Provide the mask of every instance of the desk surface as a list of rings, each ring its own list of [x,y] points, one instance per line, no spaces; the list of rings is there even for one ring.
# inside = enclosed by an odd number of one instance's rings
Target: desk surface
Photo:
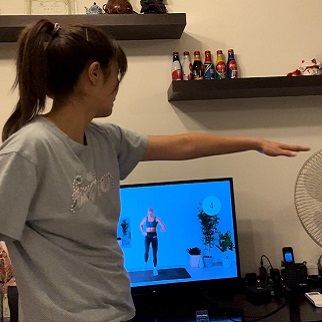
[[[244,294],[235,294],[230,299],[214,301],[211,306],[209,302],[202,307],[199,302],[199,309],[208,309],[209,312],[210,322],[228,322],[232,321],[245,322],[261,321],[266,322],[315,322],[322,321],[322,308],[316,308],[305,298],[304,291],[296,291],[289,294],[288,298],[283,297],[279,298],[272,297],[270,302],[259,305],[253,304],[247,300]],[[157,312],[154,314],[150,311],[148,316],[140,316],[140,309],[137,316],[132,322],[195,322],[195,307],[193,308],[187,303],[185,314],[180,315],[180,313],[171,311],[171,309],[163,308],[161,314]],[[264,319],[259,319],[264,316],[268,316]],[[321,289],[314,289],[317,291],[321,291]],[[185,310],[183,308],[181,312]]]
[[[195,322],[195,313],[196,309],[208,309],[211,322],[253,322],[257,321],[270,322],[322,322],[322,308],[315,308],[305,297],[304,292],[309,290],[291,291],[286,298],[282,297],[270,297],[267,302],[260,305],[256,305],[248,301],[244,293],[240,291],[225,298],[215,299],[208,295],[202,298],[198,296],[197,298],[185,297],[187,298],[177,297],[171,298],[171,302],[168,301],[168,294],[166,298],[159,298],[155,297],[147,301],[140,301],[137,306],[137,315],[132,322]],[[311,291],[321,291],[321,287],[309,289]],[[4,319],[3,322],[9,322],[9,319]]]
[[[231,307],[235,308],[237,306],[243,309],[244,322],[251,321],[260,317],[267,316],[263,321],[268,322],[305,322],[322,321],[322,308],[315,308],[305,297],[304,292],[295,292],[297,293],[292,293],[286,298],[283,297],[279,298],[272,297],[272,301],[259,305],[255,305],[246,300],[244,295],[236,295],[232,302],[223,304],[228,308]]]

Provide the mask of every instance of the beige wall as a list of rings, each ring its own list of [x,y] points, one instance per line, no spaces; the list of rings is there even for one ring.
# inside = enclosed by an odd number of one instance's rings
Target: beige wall
[[[283,75],[299,66],[301,58],[322,60],[322,20],[320,16],[322,5],[320,0],[301,1],[297,0],[249,1],[187,0],[181,1],[168,0],[167,5],[169,12],[187,12],[187,24],[182,38],[177,40],[120,41],[129,58],[129,70],[122,84],[110,121],[135,131],[151,134],[160,134],[196,131],[207,131],[227,135],[237,135],[254,136],[311,146],[312,150],[293,159],[279,158],[269,158],[254,152],[177,163],[173,162],[146,163],[139,165],[125,182],[129,183],[163,181],[200,178],[233,176],[234,182],[242,274],[257,270],[261,254],[268,256],[274,266],[280,267],[283,246],[293,246],[296,261],[316,262],[322,249],[314,243],[302,227],[295,210],[293,193],[296,177],[302,165],[311,154],[322,147],[322,97],[265,98],[203,101],[187,101],[168,103],[167,92],[170,82],[170,68],[173,51],[215,50],[234,48],[240,69],[240,75],[245,77],[254,76]],[[16,44],[1,44],[0,45],[0,94],[1,102],[0,125],[1,129],[17,98],[17,93],[10,94],[10,88],[14,78],[14,56]],[[82,13],[83,5],[91,6],[92,1],[79,1],[78,11]],[[135,10],[140,10],[139,0],[130,0]]]

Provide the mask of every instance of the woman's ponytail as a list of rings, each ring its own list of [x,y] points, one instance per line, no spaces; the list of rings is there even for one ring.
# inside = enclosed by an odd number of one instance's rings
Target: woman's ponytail
[[[24,29],[19,38],[18,43],[18,51],[16,65],[17,72],[13,88],[18,87],[20,97],[14,111],[4,126],[2,134],[2,141],[4,141],[11,135],[17,131],[28,122],[33,119],[36,115],[43,111],[45,107],[47,92],[48,65],[45,50],[46,43],[52,39],[50,38],[55,36],[54,30],[55,26],[52,22],[43,19],[32,25]]]

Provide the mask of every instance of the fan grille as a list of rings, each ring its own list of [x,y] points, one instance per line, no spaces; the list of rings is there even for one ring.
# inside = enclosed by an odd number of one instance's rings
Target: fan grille
[[[322,247],[322,149],[311,156],[302,167],[297,178],[295,188],[295,206],[300,220],[303,226],[312,239],[320,246]]]

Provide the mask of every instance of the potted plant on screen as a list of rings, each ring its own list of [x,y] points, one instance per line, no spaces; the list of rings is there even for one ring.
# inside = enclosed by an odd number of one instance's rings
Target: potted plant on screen
[[[200,258],[201,254],[201,249],[198,247],[191,247],[193,248],[188,248],[187,251],[189,253],[190,257],[190,266],[193,267],[199,267]]]
[[[205,253],[203,257],[205,267],[210,267],[213,263],[213,259],[211,254],[211,250],[214,246],[215,242],[215,234],[217,231],[217,226],[219,221],[219,217],[216,215],[209,215],[204,212],[203,208],[199,204],[198,211],[198,219],[200,220],[202,232],[202,243],[204,244],[205,248]]]
[[[130,225],[129,218],[122,218],[120,226],[121,226],[123,238],[122,236],[122,246],[129,246],[131,242],[131,238]]]
[[[233,242],[232,239],[231,233],[230,231],[226,231],[225,233],[218,231],[218,245],[215,246],[224,254],[223,261],[223,266],[225,267],[229,267],[231,264],[227,251],[232,251],[234,248],[235,247]]]

